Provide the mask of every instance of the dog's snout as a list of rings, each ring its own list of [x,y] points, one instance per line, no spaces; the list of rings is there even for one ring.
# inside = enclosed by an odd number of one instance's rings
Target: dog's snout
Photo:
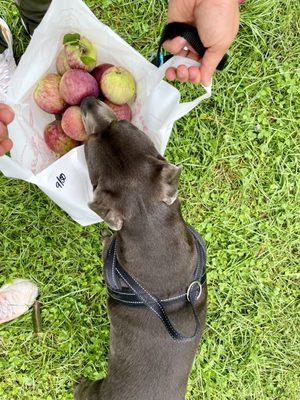
[[[90,96],[82,100],[80,107],[81,107],[81,111],[85,112],[90,110],[97,104],[98,100],[96,97]]]

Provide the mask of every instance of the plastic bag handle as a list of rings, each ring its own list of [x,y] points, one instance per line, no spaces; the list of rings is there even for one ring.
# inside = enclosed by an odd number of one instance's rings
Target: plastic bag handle
[[[205,90],[205,93],[201,95],[192,101],[183,103],[179,103],[169,115],[164,124],[164,126],[171,124],[182,117],[188,113],[199,104],[204,100],[210,98],[212,90],[212,85],[206,86],[206,87],[202,85],[202,87]],[[200,63],[196,61],[189,58],[179,56],[175,56],[170,58],[167,62],[160,66],[157,71],[156,84],[158,85],[164,79],[165,75],[167,69],[171,67],[177,68],[180,65],[186,65],[187,67],[194,66],[199,67]],[[199,89],[201,88],[198,84]],[[197,85],[194,86],[197,87]]]
[[[174,39],[176,37],[180,36],[184,38],[193,48],[197,52],[201,58],[203,57],[207,48],[202,43],[198,33],[197,28],[191,25],[185,23],[179,22],[173,22],[166,25],[163,31],[160,41],[156,59],[155,58],[154,64],[159,67],[165,62],[169,60],[173,55],[163,55],[162,50],[162,46],[165,41]],[[217,67],[218,70],[222,70],[225,68],[229,55],[225,54],[220,62]]]

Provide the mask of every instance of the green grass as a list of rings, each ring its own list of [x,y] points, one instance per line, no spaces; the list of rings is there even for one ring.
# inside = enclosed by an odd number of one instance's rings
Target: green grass
[[[175,125],[167,153],[168,160],[184,165],[180,190],[185,218],[203,234],[208,246],[209,305],[206,330],[189,382],[188,399],[229,400],[296,400],[300,398],[299,375],[299,309],[296,304],[299,257],[299,155],[299,68],[299,2],[290,0],[249,0],[243,7],[240,33],[231,50],[230,65],[214,79],[214,96]],[[94,379],[105,376],[109,334],[109,327],[106,309],[106,293],[101,274],[99,233],[105,225],[83,228],[73,222],[37,188],[21,181],[9,180],[0,175],[0,284],[17,277],[31,278],[39,284],[43,306],[43,333],[37,338],[33,333],[30,313],[0,328],[0,400],[62,400],[72,399],[72,384],[81,374]],[[166,1],[91,1],[87,2],[100,19],[109,25],[146,57],[152,52],[165,20]],[[25,49],[28,41],[11,1],[3,0],[0,11],[12,27],[15,38],[15,50],[18,58]],[[180,85],[185,98],[196,96],[197,88],[190,85]]]

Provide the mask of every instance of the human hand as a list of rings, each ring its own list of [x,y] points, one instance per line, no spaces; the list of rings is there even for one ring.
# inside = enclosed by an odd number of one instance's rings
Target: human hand
[[[184,22],[196,26],[201,40],[203,44],[207,49],[202,59],[188,43],[184,38],[180,37],[169,40],[164,43],[164,48],[173,54],[191,58],[202,63],[200,67],[188,67],[181,65],[177,68],[169,68],[166,72],[167,79],[172,80],[176,79],[181,82],[201,83],[205,86],[210,85],[212,78],[217,66],[234,40],[237,34],[239,26],[239,0],[169,0],[168,22]]]
[[[10,151],[13,145],[13,142],[8,137],[8,133],[7,126],[14,118],[14,113],[12,109],[8,106],[2,103],[0,103],[0,156],[3,156],[6,152]]]

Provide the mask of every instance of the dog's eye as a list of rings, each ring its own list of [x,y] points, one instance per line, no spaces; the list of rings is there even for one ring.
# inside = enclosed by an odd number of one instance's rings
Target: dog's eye
[[[97,187],[97,185],[93,185],[93,191],[95,191]]]

